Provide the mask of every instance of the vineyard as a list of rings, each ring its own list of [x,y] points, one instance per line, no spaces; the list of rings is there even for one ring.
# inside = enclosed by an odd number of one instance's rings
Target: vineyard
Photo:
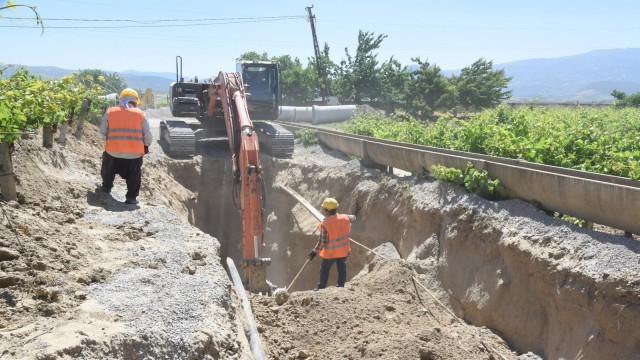
[[[374,114],[359,114],[343,128],[346,132],[389,140],[523,160],[574,169],[635,179],[640,179],[640,108],[599,108],[527,107],[512,109],[506,106],[499,106],[466,120],[445,116],[433,123],[424,123],[412,118],[404,119],[392,116],[387,118]]]
[[[54,127],[72,120],[84,100],[92,104],[91,111],[96,115],[104,110],[107,101],[99,96],[106,94],[99,83],[105,79],[79,78],[76,74],[58,79],[44,79],[33,75],[24,69],[18,69],[10,78],[0,78],[0,143],[10,143],[23,134],[48,126]],[[0,69],[0,74],[6,69]]]

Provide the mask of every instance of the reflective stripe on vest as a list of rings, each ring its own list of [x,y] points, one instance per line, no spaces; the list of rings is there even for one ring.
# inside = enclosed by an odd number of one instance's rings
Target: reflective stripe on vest
[[[105,149],[109,152],[116,152],[144,155],[144,140],[142,128],[142,123],[144,119],[144,112],[135,108],[131,108],[127,110],[120,106],[109,108],[107,112],[108,126],[108,130]]]
[[[336,214],[338,215],[331,216],[325,219],[319,226],[324,226],[328,233],[328,243],[321,249],[319,254],[322,258],[329,259],[346,257],[350,250],[350,232],[351,224],[348,215],[342,214]]]

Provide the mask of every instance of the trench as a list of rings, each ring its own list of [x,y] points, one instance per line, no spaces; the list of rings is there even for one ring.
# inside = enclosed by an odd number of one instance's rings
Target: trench
[[[241,248],[242,234],[241,213],[233,199],[233,181],[231,161],[228,156],[228,144],[226,140],[208,143],[206,151],[198,153],[203,156],[197,170],[188,162],[179,162],[177,166],[169,167],[173,177],[184,186],[197,194],[195,201],[183,204],[188,210],[190,223],[217,239],[221,245],[220,255],[224,267],[228,270],[225,260],[229,256],[238,265],[242,259],[242,252]],[[271,259],[271,263],[267,269],[267,280],[278,288],[283,288],[289,285],[307,260],[307,255],[318,241],[317,220],[295,201],[291,196],[277,188],[279,170],[283,165],[264,155],[260,161],[264,169],[263,178],[267,189],[264,218],[265,224],[264,241],[265,245],[263,256]],[[312,290],[318,281],[320,260],[316,260],[308,265],[292,285],[290,291]],[[348,280],[357,274],[365,266],[367,250],[353,245],[349,258]],[[307,194],[319,204],[321,198],[329,196],[328,189],[318,188],[309,188]],[[329,285],[337,283],[337,272],[334,266],[330,274]]]
[[[317,220],[290,196],[277,188],[278,183],[287,185],[313,204],[319,204],[327,195],[338,199],[341,213],[355,214],[359,219],[352,224],[352,237],[372,249],[390,242],[404,260],[433,288],[438,288],[438,297],[469,324],[488,327],[505,339],[509,346],[523,353],[531,351],[545,358],[606,358],[640,358],[640,340],[634,326],[640,319],[638,298],[624,291],[624,280],[601,281],[600,274],[590,275],[571,269],[571,262],[562,265],[561,260],[580,262],[582,255],[564,247],[563,241],[581,241],[590,234],[570,234],[532,206],[518,200],[494,203],[470,196],[453,185],[427,181],[414,190],[416,179],[389,178],[344,156],[322,150],[322,155],[338,159],[329,164],[274,159],[264,154],[261,159],[266,187],[265,246],[264,256],[273,259],[267,270],[267,279],[277,287],[286,287],[300,270],[317,241]],[[184,164],[171,170],[176,180],[197,194],[197,200],[183,205],[189,209],[189,222],[221,241],[221,260],[231,257],[237,264],[241,259],[241,232],[240,213],[233,204],[231,164],[225,142],[221,142],[202,154],[199,170]],[[289,290],[293,292],[314,289],[318,280],[320,261],[308,265]],[[348,262],[348,282],[365,267],[368,252],[359,246],[353,246]],[[634,241],[612,236],[605,239],[608,245],[620,242],[626,251],[622,256],[636,256],[640,251]],[[330,274],[329,285],[336,284],[337,271],[334,266]],[[542,232],[526,229],[542,223]],[[584,251],[601,252],[595,245]]]

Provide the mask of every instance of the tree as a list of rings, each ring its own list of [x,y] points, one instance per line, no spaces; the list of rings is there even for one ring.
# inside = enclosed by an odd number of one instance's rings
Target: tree
[[[613,90],[611,95],[616,99],[615,104],[616,107],[640,107],[640,93],[635,93],[628,95],[621,91],[617,90]]]
[[[283,105],[298,106],[305,105],[318,96],[319,92],[317,85],[317,76],[312,62],[303,68],[301,61],[297,58],[293,59],[288,55],[283,56],[276,57],[272,58],[280,64],[281,72],[281,80],[280,78],[282,93]]]
[[[412,61],[417,63],[418,69],[409,73],[409,79],[405,95],[407,110],[412,116],[419,118],[424,118],[432,116],[435,111],[441,104],[449,90],[449,84],[448,80],[441,72],[440,67],[431,64],[427,61],[423,62],[419,58],[412,58]]]
[[[482,109],[495,107],[503,101],[511,97],[511,90],[505,90],[511,78],[506,76],[504,69],[496,70],[492,70],[493,62],[481,58],[470,66],[462,69],[460,75],[454,78],[453,81],[457,95],[457,105],[466,111],[472,110],[477,111]]]
[[[112,73],[108,74],[102,70],[98,69],[85,69],[80,71],[75,75],[78,82],[82,83],[87,88],[88,88],[95,84],[104,89],[104,93],[119,93],[128,86],[126,82],[118,73]]]
[[[304,105],[308,103],[319,94],[317,83],[317,77],[312,63],[304,67],[298,58],[293,59],[288,55],[270,57],[267,52],[260,53],[253,51],[249,51],[240,55],[237,60],[276,61],[280,67],[280,82],[283,101],[283,105]]]
[[[378,98],[380,86],[380,81],[377,68],[378,64],[377,55],[373,52],[379,48],[381,43],[387,36],[382,34],[377,36],[373,33],[360,31],[358,37],[358,46],[354,58],[349,53],[348,48],[345,49],[346,60],[341,61],[338,71],[338,78],[336,81],[336,91],[340,99],[344,101],[353,101],[357,104],[361,104],[364,98],[373,99]]]
[[[235,60],[238,61],[246,60],[255,61],[270,61],[269,57],[267,52],[264,52],[261,54],[257,52],[253,51],[249,51],[242,54]]]
[[[388,112],[394,112],[397,107],[404,107],[407,90],[410,77],[409,72],[406,66],[403,67],[400,63],[392,57],[381,65],[379,72],[380,87],[376,102]]]

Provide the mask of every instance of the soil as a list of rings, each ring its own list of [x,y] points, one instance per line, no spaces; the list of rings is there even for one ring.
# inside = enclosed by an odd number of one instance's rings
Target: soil
[[[272,259],[267,277],[277,287],[287,287],[302,267],[317,238],[317,221],[298,203],[277,188],[280,183],[293,188],[314,205],[329,195],[339,198],[341,212],[356,214],[352,237],[365,246],[352,246],[347,286],[313,291],[318,276],[319,258],[305,267],[289,290],[289,300],[279,304],[273,296],[248,294],[266,358],[271,359],[640,359],[640,294],[639,242],[618,235],[578,228],[556,219],[517,199],[494,204],[466,193],[462,189],[430,179],[385,174],[363,167],[358,161],[316,145],[307,148],[298,143],[292,159],[277,159],[261,155],[267,186],[265,255]],[[110,196],[97,190],[103,144],[94,125],[86,123],[82,137],[68,136],[66,145],[55,143],[52,149],[41,148],[41,136],[19,140],[12,159],[17,180],[18,202],[1,202],[0,253],[0,359],[253,359],[250,326],[224,265],[228,255],[238,263],[239,213],[233,210],[228,189],[230,160],[224,144],[200,152],[192,159],[168,158],[157,141],[144,159],[142,192],[139,205],[124,205],[125,184],[119,177]],[[165,110],[147,110],[157,135],[158,120],[169,116]]]

